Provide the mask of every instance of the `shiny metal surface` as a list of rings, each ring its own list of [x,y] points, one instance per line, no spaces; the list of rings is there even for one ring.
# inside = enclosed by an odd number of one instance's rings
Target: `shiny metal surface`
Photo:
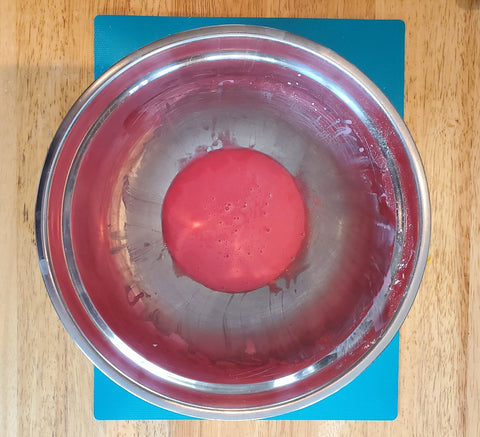
[[[70,334],[96,366],[126,389],[154,404],[197,417],[235,419],[267,417],[305,406],[325,397],[347,384],[375,359],[397,332],[414,300],[426,262],[430,231],[428,191],[420,159],[404,121],[374,84],[348,62],[318,44],[278,30],[248,26],[221,26],[182,33],[149,45],[125,58],[100,77],[79,99],[61,124],[49,150],[38,194],[36,222],[37,242],[41,271],[54,306]],[[161,210],[164,193],[180,168],[199,153],[231,145],[256,148],[282,163],[305,189],[310,225],[308,245],[295,275],[278,280],[274,291],[266,287],[236,296],[214,292],[175,271],[162,239]]]

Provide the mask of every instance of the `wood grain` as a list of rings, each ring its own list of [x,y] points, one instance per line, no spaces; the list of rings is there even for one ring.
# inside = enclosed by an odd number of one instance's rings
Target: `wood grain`
[[[471,129],[470,137],[465,139],[470,142],[471,153],[470,158],[471,197],[470,222],[470,243],[468,313],[467,362],[466,436],[480,436],[480,309],[480,146],[479,142],[480,134],[480,123],[478,119],[480,112],[480,40],[478,36],[480,27],[480,2],[477,2],[477,14],[469,17],[470,32],[469,33],[471,40],[469,45],[471,49],[472,68],[468,70],[467,92],[468,96],[467,104],[470,109],[470,121],[467,127]]]
[[[17,431],[17,304],[17,252],[16,248],[17,210],[17,180],[16,131],[15,127],[17,103],[16,98],[16,63],[17,49],[15,37],[15,19],[16,13],[15,4],[8,3],[0,16],[0,130],[2,134],[1,147],[2,155],[0,159],[0,206],[0,239],[1,243],[0,258],[0,280],[3,287],[3,293],[0,308],[0,367],[2,373],[0,379],[0,435],[15,435]]]
[[[0,319],[0,435],[117,436],[147,435],[203,437],[288,435],[325,436],[480,436],[480,182],[480,124],[477,118],[480,111],[480,3],[475,0],[355,0],[266,0],[262,1],[204,0],[129,1],[103,0],[72,2],[64,0],[0,0],[0,125],[2,152],[0,164],[2,206],[0,210],[2,250],[0,256],[3,290]],[[430,257],[418,297],[402,329],[401,340],[399,415],[394,422],[218,422],[198,421],[174,422],[96,422],[92,415],[92,366],[67,335],[50,303],[39,273],[34,243],[34,206],[38,180],[49,143],[64,114],[93,78],[93,17],[99,14],[250,16],[401,19],[406,22],[405,119],[416,141],[425,166],[430,188],[433,221]]]

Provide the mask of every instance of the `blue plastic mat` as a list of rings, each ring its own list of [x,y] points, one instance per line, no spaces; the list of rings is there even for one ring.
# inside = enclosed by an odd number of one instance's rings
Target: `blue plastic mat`
[[[96,16],[95,21],[95,77],[132,51],[153,41],[176,32],[205,26],[221,24],[253,24],[279,28],[311,39],[332,49],[357,66],[377,84],[403,115],[404,83],[404,39],[405,29],[403,21],[306,19],[238,18],[107,16]],[[313,405],[298,411],[275,417],[274,420],[393,420],[397,417],[399,340],[398,335],[372,365],[347,386],[329,397]],[[99,420],[170,420],[193,419],[152,405],[127,392],[95,368],[94,379],[94,415]]]

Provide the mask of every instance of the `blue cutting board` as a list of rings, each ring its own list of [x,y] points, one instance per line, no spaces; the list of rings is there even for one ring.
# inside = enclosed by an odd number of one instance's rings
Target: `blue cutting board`
[[[405,24],[398,20],[370,20],[243,18],[168,17],[123,16],[100,15],[95,18],[94,27],[95,78],[121,58],[140,47],[168,35],[185,30],[206,26],[222,24],[249,24],[273,27],[294,33],[315,41],[333,50],[354,64],[374,81],[403,115],[404,88],[404,46]],[[318,403],[294,412],[278,416],[269,420],[393,420],[397,417],[398,399],[398,381],[399,337],[398,334],[380,356],[361,374],[347,386]],[[171,420],[194,419],[152,405],[127,392],[95,368],[94,375],[94,417],[99,420]]]

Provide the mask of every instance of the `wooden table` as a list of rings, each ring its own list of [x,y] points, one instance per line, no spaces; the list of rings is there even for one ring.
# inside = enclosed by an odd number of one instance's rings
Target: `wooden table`
[[[227,0],[165,1],[143,0],[119,1],[1,0],[0,15],[0,160],[1,206],[0,213],[2,249],[0,255],[2,293],[0,309],[0,435],[117,436],[127,435],[218,436],[310,435],[349,436],[433,436],[480,435],[480,18],[480,2],[476,0],[289,0],[241,1]],[[93,17],[99,13],[151,15],[193,15],[402,19],[406,22],[405,119],[415,138],[425,166],[430,187],[433,219],[430,257],[419,295],[402,329],[398,420],[391,422],[149,422],[96,422],[92,414],[92,366],[66,333],[49,300],[40,275],[34,243],[34,205],[38,180],[49,143],[65,112],[93,78]]]

